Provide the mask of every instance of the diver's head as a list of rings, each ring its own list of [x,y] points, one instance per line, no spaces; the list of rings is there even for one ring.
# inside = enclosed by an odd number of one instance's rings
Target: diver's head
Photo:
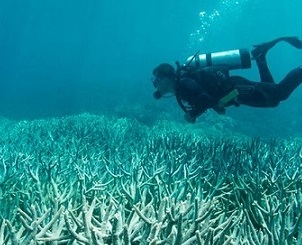
[[[158,90],[154,92],[154,96],[157,100],[167,94],[174,94],[175,92],[176,72],[174,68],[174,67],[169,64],[165,63],[158,65],[153,71],[154,76],[152,80],[154,87]]]

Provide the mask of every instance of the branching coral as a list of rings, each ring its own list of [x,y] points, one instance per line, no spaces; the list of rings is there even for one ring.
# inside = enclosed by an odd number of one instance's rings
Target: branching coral
[[[199,130],[188,131],[186,127],[173,127],[172,122],[168,130],[166,121],[161,129],[160,123],[153,128],[147,128],[130,119],[117,120],[99,116],[84,115],[62,119],[17,123],[5,134],[0,137],[1,144],[0,155],[2,173],[0,181],[0,244],[134,244],[169,244],[173,245],[206,244],[302,244],[302,216],[301,212],[302,198],[301,190],[302,186],[301,164],[302,160],[301,140],[263,142],[259,139],[249,139],[241,137],[228,137],[208,135],[205,131]]]

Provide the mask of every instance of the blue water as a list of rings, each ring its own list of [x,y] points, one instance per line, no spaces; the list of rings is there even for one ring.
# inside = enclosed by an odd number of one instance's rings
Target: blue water
[[[153,68],[160,63],[167,62],[182,61],[197,50],[209,52],[238,48],[252,48],[252,45],[285,35],[302,37],[302,27],[301,16],[302,2],[298,0],[287,1],[275,0],[258,0],[250,1],[244,0],[204,1],[182,0],[123,1],[112,0],[74,1],[2,0],[0,4],[0,115],[12,119],[29,119],[55,117],[86,112],[93,113],[108,113],[117,114],[123,112],[127,115],[124,108],[138,108],[142,122],[149,123],[163,112],[169,113],[173,120],[184,120],[174,115],[183,115],[174,99],[163,101],[155,101],[152,96],[153,90],[150,80]],[[302,88],[300,87],[292,94],[291,98],[281,104],[277,109],[259,109],[243,107],[228,109],[226,117],[234,121],[237,130],[249,135],[267,137],[289,137],[302,136]],[[302,64],[302,52],[284,44],[279,44],[267,56],[274,78],[279,82],[289,70]],[[236,70],[231,73],[245,76],[254,81],[259,79],[255,63],[250,70]],[[200,118],[196,124],[203,124],[204,118]]]

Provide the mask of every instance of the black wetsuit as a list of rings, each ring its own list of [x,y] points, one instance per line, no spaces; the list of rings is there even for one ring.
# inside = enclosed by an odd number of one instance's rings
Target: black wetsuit
[[[302,81],[302,66],[299,67],[289,72],[281,82],[275,83],[268,68],[265,57],[261,56],[260,58],[255,57],[259,71],[261,80],[260,82],[256,82],[250,81],[243,77],[237,76],[228,76],[228,72],[219,67],[214,67],[203,69],[199,69],[198,72],[188,71],[184,71],[176,85],[176,98],[182,109],[194,120],[208,109],[213,109],[219,113],[224,113],[224,109],[218,106],[219,100],[236,88],[239,93],[237,96],[224,105],[225,107],[233,105],[238,106],[241,104],[256,107],[275,107],[282,101],[287,99],[292,92],[299,86]]]

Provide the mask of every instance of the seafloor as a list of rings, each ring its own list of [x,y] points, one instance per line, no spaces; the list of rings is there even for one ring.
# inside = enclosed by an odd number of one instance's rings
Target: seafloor
[[[63,118],[17,122],[1,119],[0,172],[0,244],[126,244],[183,244],[250,244],[254,245],[277,244],[302,244],[302,197],[301,192],[302,182],[301,175],[302,149],[301,139],[281,140],[263,140],[259,138],[250,138],[209,128],[183,125],[161,120],[151,126],[146,126],[133,119],[84,114]]]

